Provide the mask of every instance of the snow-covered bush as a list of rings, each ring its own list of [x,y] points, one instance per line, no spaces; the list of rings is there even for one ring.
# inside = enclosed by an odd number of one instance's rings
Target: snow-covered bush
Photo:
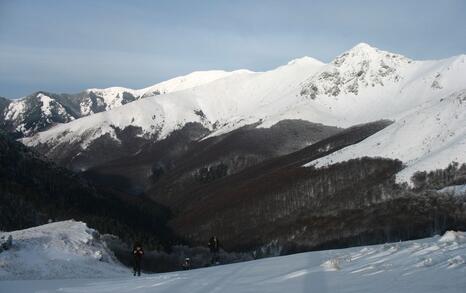
[[[4,251],[5,250],[9,250],[12,246],[13,244],[13,240],[12,235],[6,236],[5,235],[0,238],[0,252]]]

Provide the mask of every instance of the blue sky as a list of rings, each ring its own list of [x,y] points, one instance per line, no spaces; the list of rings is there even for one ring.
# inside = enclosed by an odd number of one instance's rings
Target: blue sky
[[[298,57],[311,56],[326,62],[360,42],[365,42],[382,49],[403,54],[414,59],[436,59],[466,53],[466,0],[386,1],[232,1],[142,1],[30,0],[0,0],[0,96],[17,98],[39,90],[74,93],[92,87],[122,86],[139,88],[197,70],[218,69],[232,70],[242,68],[261,71],[271,69]]]

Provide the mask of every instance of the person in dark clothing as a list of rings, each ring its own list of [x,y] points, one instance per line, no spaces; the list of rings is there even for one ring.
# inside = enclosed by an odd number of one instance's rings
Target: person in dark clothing
[[[208,247],[210,248],[211,253],[218,253],[219,251],[220,244],[218,238],[216,236],[212,236],[214,237],[211,237],[208,243]]]
[[[190,258],[185,258],[185,260],[182,266],[183,270],[190,270],[191,268],[191,262]]]
[[[136,276],[136,273],[139,277],[141,274],[141,265],[142,257],[144,254],[143,248],[142,247],[140,243],[136,243],[133,249],[134,265],[133,270],[134,268],[134,276]]]
[[[217,237],[216,236],[212,236],[214,237],[211,237],[208,243],[208,246],[210,250],[212,257],[211,262],[212,264],[216,264],[218,261],[218,256],[220,245],[220,243]]]

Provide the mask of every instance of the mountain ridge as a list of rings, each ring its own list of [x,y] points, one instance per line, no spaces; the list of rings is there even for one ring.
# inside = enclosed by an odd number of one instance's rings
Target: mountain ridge
[[[30,136],[38,132],[46,130],[58,124],[67,123],[77,119],[116,108],[137,100],[151,96],[163,94],[175,91],[182,90],[205,83],[233,74],[250,71],[244,70],[238,70],[229,72],[221,70],[212,70],[208,71],[198,71],[182,76],[177,77],[137,90],[123,87],[93,88],[87,89],[75,94],[58,94],[45,91],[38,91],[32,94],[17,100],[8,100],[8,106],[0,108],[0,117],[3,122],[3,127],[11,132],[16,132],[21,136]]]
[[[159,141],[166,139],[171,133],[178,131],[188,123],[198,123],[208,130],[209,134],[203,139],[224,134],[247,125],[257,124],[259,128],[268,128],[283,120],[302,120],[325,125],[345,128],[354,125],[384,119],[397,120],[409,114],[411,110],[427,102],[444,99],[453,93],[465,89],[466,85],[461,77],[466,73],[465,55],[461,55],[436,61],[417,61],[361,43],[338,56],[331,63],[325,64],[315,59],[307,57],[293,60],[287,64],[265,72],[240,71],[204,84],[182,90],[146,98],[103,113],[93,115],[60,125],[22,140],[30,146],[46,145],[52,149],[71,143],[77,150],[75,154],[84,151],[101,137],[106,136],[120,144],[117,132],[130,128],[135,130],[140,138]],[[446,166],[435,165],[434,169]]]

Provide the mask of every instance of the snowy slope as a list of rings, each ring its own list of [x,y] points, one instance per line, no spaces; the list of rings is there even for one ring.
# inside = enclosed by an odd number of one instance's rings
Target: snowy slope
[[[65,278],[92,278],[117,276],[128,271],[114,259],[112,252],[100,241],[98,232],[87,227],[86,223],[71,221],[53,223],[28,229],[3,233],[13,237],[13,245],[12,249],[0,253],[0,280],[10,279],[42,279]],[[0,236],[4,234],[0,232]]]
[[[437,292],[463,292],[466,287],[466,263],[466,233],[449,231],[443,235],[419,240],[337,250],[321,251],[264,259],[248,262],[182,272],[148,275],[139,278],[125,277],[97,280],[0,281],[0,288],[5,292],[147,292],[153,293],[162,292],[180,293],[185,292],[222,292],[226,293],[257,292],[322,292],[391,292],[395,293],[404,292],[418,293]]]
[[[398,159],[406,163],[406,168],[397,174],[397,180],[401,182],[409,182],[412,175],[418,170],[432,170],[445,168],[452,162],[466,162],[466,89],[437,100],[430,101],[403,114],[391,125],[363,141],[355,145],[350,146],[320,159],[310,162],[306,166],[322,167],[331,164],[365,156]]]
[[[462,90],[466,89],[466,56],[462,55],[441,60],[418,61],[377,49],[363,43],[344,53],[328,64],[306,57],[294,60],[287,64],[271,71],[255,73],[248,71],[241,71],[205,84],[159,96],[149,97],[103,113],[80,119],[53,128],[22,141],[31,146],[45,144],[51,149],[70,144],[77,144],[85,149],[96,139],[106,134],[118,141],[115,128],[124,129],[129,126],[140,127],[142,137],[161,140],[190,122],[198,122],[211,131],[210,136],[223,134],[248,124],[259,123],[259,127],[270,127],[284,119],[299,119],[331,126],[345,127],[382,119],[390,119],[398,122],[387,131],[403,123],[418,123],[433,114],[441,113],[441,122],[430,134],[427,126],[419,138],[433,144],[437,134],[455,133],[454,137],[447,137],[435,142],[435,149],[442,150],[442,155],[434,156],[432,148],[423,146],[420,151],[406,153],[406,147],[397,151],[379,148],[371,152],[371,156],[385,156],[407,160],[411,167],[398,177],[405,182],[415,170],[444,166],[451,159],[457,159],[461,163],[466,161],[461,151],[464,141],[461,137],[464,133],[460,126],[465,115],[456,106],[462,107],[461,98],[454,98],[455,94],[462,96]],[[407,141],[413,148],[420,147],[420,142]],[[388,138],[393,146],[405,143]],[[346,155],[342,159],[358,156],[356,152],[352,156]],[[404,133],[396,139],[404,139]],[[432,126],[437,122],[429,120]],[[449,118],[454,123],[446,123]],[[417,127],[411,124],[411,130]]]

